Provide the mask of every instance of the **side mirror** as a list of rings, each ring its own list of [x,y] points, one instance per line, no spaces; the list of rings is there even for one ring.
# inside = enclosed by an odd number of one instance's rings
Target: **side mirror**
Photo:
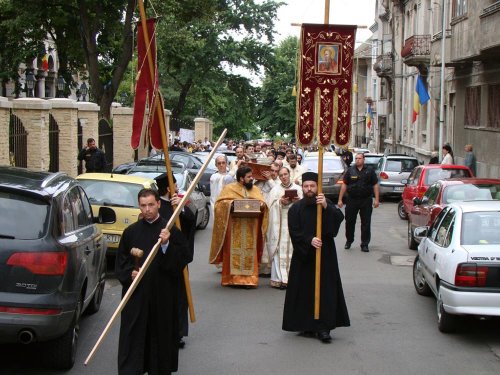
[[[94,220],[97,220],[97,223],[104,224],[114,224],[116,221],[116,214],[114,210],[108,207],[101,207],[99,210],[98,216],[99,217]]]
[[[423,227],[419,227],[415,228],[414,233],[414,238],[417,243],[420,243],[423,239],[427,237],[429,227],[425,226],[421,226]]]
[[[422,204],[422,200],[420,198],[416,197],[413,200],[413,206],[417,206]]]
[[[424,196],[423,198],[422,196],[421,203],[422,204],[427,204],[429,202],[429,198],[428,196]]]

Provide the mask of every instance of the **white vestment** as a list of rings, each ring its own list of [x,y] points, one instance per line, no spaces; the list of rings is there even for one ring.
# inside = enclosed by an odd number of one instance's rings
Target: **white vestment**
[[[298,197],[301,199],[303,196],[302,188],[296,184],[292,183],[289,187],[285,188],[282,184],[276,185],[269,194],[269,198],[267,202],[269,209],[269,222],[266,240],[266,246],[269,255],[269,259],[272,259],[271,272],[271,284],[275,286],[288,283],[288,276],[293,249],[288,230],[288,211],[293,203],[286,205],[281,205],[280,200],[284,194],[286,189],[292,189],[297,190]]]
[[[215,202],[220,194],[220,193],[225,185],[234,181],[233,177],[228,174],[220,174],[219,172],[215,172],[210,179],[210,202],[212,210],[211,211],[213,214]]]
[[[291,168],[289,165],[288,168],[290,172],[290,181],[294,183],[296,183],[296,180],[298,180],[298,185],[301,185],[302,183],[302,175],[304,172],[304,170],[302,166],[297,163],[296,167],[295,168]]]

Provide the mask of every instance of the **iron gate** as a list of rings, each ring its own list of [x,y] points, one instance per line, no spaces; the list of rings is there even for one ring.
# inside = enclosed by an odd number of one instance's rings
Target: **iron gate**
[[[101,119],[99,122],[99,134],[98,147],[105,153],[106,161],[106,167],[104,168],[104,172],[111,172],[113,165],[113,132],[112,128],[109,123],[106,119]]]
[[[25,129],[21,121],[18,117],[11,113],[10,115],[9,130],[9,153],[10,165],[14,166],[27,168],[27,139],[28,133]]]
[[[60,133],[58,125],[52,114],[49,114],[49,151],[50,159],[49,168],[49,172],[59,172],[59,133]]]
[[[77,126],[77,140],[78,154],[83,148],[83,130],[80,119],[78,119]],[[78,172],[77,170],[78,175],[82,174],[83,172],[83,163],[82,161],[78,161]]]

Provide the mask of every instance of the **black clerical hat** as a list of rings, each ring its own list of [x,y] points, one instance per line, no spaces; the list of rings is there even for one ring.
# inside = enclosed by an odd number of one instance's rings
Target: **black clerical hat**
[[[167,173],[162,173],[162,174],[154,178],[157,183],[160,195],[164,195],[166,193],[168,186],[168,182]],[[176,180],[175,175],[172,175],[173,179],[173,182],[176,183]]]
[[[306,182],[307,181],[313,181],[317,183],[318,181],[318,174],[314,172],[306,172],[302,174],[302,183]]]

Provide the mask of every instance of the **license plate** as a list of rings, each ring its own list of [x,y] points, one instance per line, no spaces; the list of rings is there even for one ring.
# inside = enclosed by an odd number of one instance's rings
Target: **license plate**
[[[107,242],[110,243],[118,243],[120,240],[120,235],[105,234],[104,236]]]
[[[402,192],[404,188],[405,187],[395,187],[394,186],[393,191]]]

